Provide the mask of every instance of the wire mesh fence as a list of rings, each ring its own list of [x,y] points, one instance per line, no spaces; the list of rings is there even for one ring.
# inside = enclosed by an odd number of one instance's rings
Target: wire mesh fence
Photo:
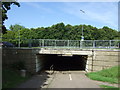
[[[83,40],[85,41],[77,40],[61,40],[45,39],[14,39],[2,38],[2,42],[9,42],[15,45],[13,46],[16,47],[20,47],[18,48],[23,47],[36,48],[40,47],[38,48],[42,47],[57,48],[120,48],[120,40]]]

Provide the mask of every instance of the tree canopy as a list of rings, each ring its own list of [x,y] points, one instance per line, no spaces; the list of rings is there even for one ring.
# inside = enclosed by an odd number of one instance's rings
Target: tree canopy
[[[45,27],[31,28],[30,29],[26,28],[23,26],[17,24],[13,25],[10,26],[10,30],[8,30],[6,34],[3,35],[3,37],[10,38],[18,38],[20,32],[20,38],[23,39],[55,39],[62,40],[60,39],[67,40],[81,40],[82,32],[82,25],[75,25],[73,26],[69,24],[65,25],[64,23],[58,23],[49,27]],[[119,36],[120,32],[117,31],[110,28],[106,26],[103,26],[105,27],[99,29],[90,25],[83,25],[84,29],[83,28],[84,38],[86,40],[111,40],[119,38]]]
[[[2,33],[5,34],[7,30],[4,24],[4,21],[8,19],[7,12],[7,11],[11,9],[11,5],[18,5],[16,6],[20,7],[20,4],[14,0],[13,2],[1,2],[2,4],[2,8],[1,7],[0,9],[2,9],[2,29]]]
[[[32,41],[34,44],[34,41],[35,41],[35,44],[39,44],[39,40],[35,40],[34,39],[49,39],[66,40],[81,40],[82,32],[82,25],[75,25],[73,26],[69,24],[65,25],[64,23],[58,23],[49,27],[45,27],[31,28],[30,29],[23,26],[17,24],[13,25],[10,26],[9,30],[4,34],[3,35],[3,41],[7,41],[13,43],[14,45],[18,45],[19,39],[21,44],[21,45],[26,46],[27,46],[30,41],[29,39],[33,39]],[[117,31],[110,28],[106,26],[103,26],[105,27],[99,29],[90,25],[83,25],[84,29],[83,28],[84,35],[84,39],[87,40],[113,40],[120,39],[119,34],[120,36],[120,32]],[[8,39],[5,39],[6,38]]]

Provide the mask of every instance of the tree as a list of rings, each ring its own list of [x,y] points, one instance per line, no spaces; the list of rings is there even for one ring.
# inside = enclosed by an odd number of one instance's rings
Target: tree
[[[12,25],[9,27],[11,31],[17,31],[23,29],[25,29],[25,27],[18,24],[14,24],[16,25]]]
[[[18,2],[14,1],[12,2],[2,2],[2,33],[5,34],[7,30],[4,24],[4,21],[8,19],[7,15],[7,11],[11,9],[11,5],[18,5],[16,6],[20,7],[20,4]],[[1,8],[0,7],[0,9],[1,9]]]
[[[10,30],[6,31],[8,32],[2,36],[5,38],[9,38],[7,39],[12,43],[16,43],[16,45],[17,45],[19,37],[21,39],[21,43],[24,45],[29,45],[26,43],[28,43],[27,39],[55,39],[62,40],[60,39],[65,40],[81,40],[82,31],[82,25],[77,25],[73,26],[68,24],[69,25],[64,25],[64,23],[59,23],[54,25],[53,25],[50,27],[44,27],[32,28],[30,29],[26,28],[23,26],[17,24],[13,25],[10,26]],[[120,33],[120,32],[117,31],[105,26],[106,27],[104,27],[100,29],[97,28],[90,25],[85,25],[83,26],[84,28],[83,33],[84,31],[84,36],[85,40],[109,40],[120,39],[119,37]]]

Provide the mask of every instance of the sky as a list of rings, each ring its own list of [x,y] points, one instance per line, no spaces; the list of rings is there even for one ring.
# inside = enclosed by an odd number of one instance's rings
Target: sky
[[[8,20],[5,21],[5,25],[7,29],[8,29],[10,25],[19,24],[26,27],[26,28],[30,28],[47,27],[52,26],[52,25],[63,22],[66,26],[67,24],[74,25],[78,25],[82,24],[91,25],[98,28],[102,28],[103,26],[107,26],[113,29],[118,30],[118,2],[20,2],[20,7],[15,6],[17,5],[12,5],[11,10],[9,10],[7,14],[8,16]],[[81,11],[79,10],[82,10],[86,13],[84,13]]]

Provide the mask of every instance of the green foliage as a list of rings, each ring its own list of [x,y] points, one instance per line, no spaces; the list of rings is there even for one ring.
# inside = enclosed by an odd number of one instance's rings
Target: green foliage
[[[28,75],[25,77],[19,76],[21,75],[17,72],[11,69],[6,68],[8,69],[3,69],[2,72],[2,88],[13,88],[17,86],[19,84],[25,81],[26,80],[27,80],[31,77]]]
[[[101,88],[108,88],[103,90],[120,90],[119,88],[111,86],[104,85],[100,85]]]
[[[7,33],[2,36],[5,38],[9,38],[8,42],[10,42],[16,45],[18,42],[19,37],[21,40],[21,44],[26,44],[29,42],[25,39],[55,39],[62,40],[60,39],[67,40],[81,40],[82,30],[82,25],[77,25],[73,26],[68,24],[68,25],[63,24],[65,23],[59,23],[55,25],[50,26],[52,27],[47,27],[43,28],[45,27],[32,28],[30,29],[26,28],[23,26],[17,24],[13,25],[10,26],[10,30],[8,31],[7,32]],[[119,32],[108,27],[106,27],[106,26],[100,29],[97,28],[90,25],[83,25],[84,29],[83,32],[84,30],[84,36],[85,40],[113,40],[117,38],[119,39],[119,35],[117,34],[120,34]],[[7,39],[5,40],[6,42],[7,40]],[[4,39],[2,40],[4,41]]]
[[[105,77],[98,74],[92,73],[86,75],[91,79],[101,81],[113,83],[118,83],[118,79],[117,78]]]
[[[2,29],[3,31],[2,31],[3,34],[5,34],[7,30],[6,29],[5,25],[3,25],[5,20],[7,20],[9,18],[7,17],[7,12],[9,10],[12,8],[10,7],[11,5],[16,5],[17,6],[20,7],[20,4],[18,2],[16,2],[16,0],[13,0],[12,2],[2,2],[2,8],[0,9],[2,11]],[[1,1],[0,4],[1,4]],[[2,10],[1,9],[2,9]]]
[[[120,66],[116,66],[108,69],[105,69],[101,71],[97,72],[99,74],[105,77],[114,77],[112,78],[116,77],[116,78],[120,77],[120,74],[118,72],[120,71],[118,71],[120,68]]]
[[[16,70],[20,70],[25,69],[25,62],[21,61],[20,61],[13,63],[11,66],[12,68]]]
[[[120,70],[120,66],[114,66],[116,67],[111,67],[113,68],[106,69],[96,72],[87,73],[86,75],[90,78],[94,80],[102,81],[107,82],[116,83],[120,83],[118,81],[120,80],[118,80],[120,77],[120,72],[119,74]]]
[[[25,27],[18,24],[14,24],[16,25],[12,25],[9,27],[11,31],[17,31],[23,29],[25,29]]]

